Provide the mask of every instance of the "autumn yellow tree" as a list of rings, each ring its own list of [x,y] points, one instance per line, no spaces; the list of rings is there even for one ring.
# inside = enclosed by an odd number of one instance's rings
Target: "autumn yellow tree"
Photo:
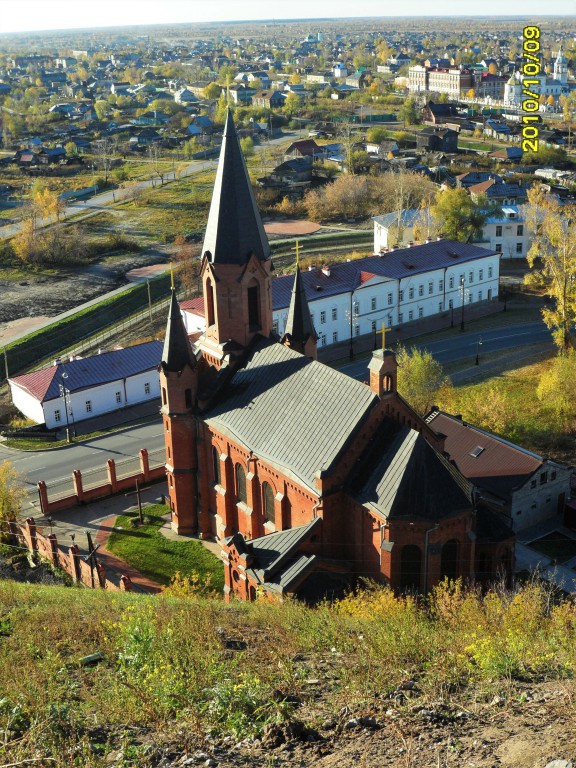
[[[0,540],[6,539],[8,534],[8,528],[6,523],[18,520],[26,495],[26,490],[22,476],[19,474],[12,463],[8,461],[4,461],[0,466]]]
[[[561,206],[555,197],[546,195],[540,187],[533,187],[528,193],[528,203],[526,207],[526,220],[528,229],[533,233],[533,241],[527,257],[531,270],[525,277],[527,283],[544,289],[553,303],[542,310],[542,315],[545,323],[553,332],[554,341],[560,350],[568,351],[574,347],[574,329],[576,321],[576,205]]]
[[[425,415],[433,405],[441,405],[449,411],[452,401],[452,385],[450,379],[444,372],[441,364],[428,351],[415,348],[399,347],[396,356],[398,364],[398,391],[407,401],[415,411],[421,415]]]

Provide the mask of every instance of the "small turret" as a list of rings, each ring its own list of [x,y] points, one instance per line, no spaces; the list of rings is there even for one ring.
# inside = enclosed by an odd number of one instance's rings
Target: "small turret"
[[[297,265],[287,321],[285,331],[281,341],[285,345],[296,351],[313,359],[317,358],[317,336],[315,332],[311,316],[303,282],[299,267]]]

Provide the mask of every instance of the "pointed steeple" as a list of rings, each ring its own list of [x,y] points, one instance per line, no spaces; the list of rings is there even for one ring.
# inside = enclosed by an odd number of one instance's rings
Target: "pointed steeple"
[[[181,372],[187,364],[193,369],[196,365],[196,361],[193,355],[184,324],[176,295],[175,289],[173,287],[163,350],[161,361],[162,368],[166,371],[175,372]]]
[[[288,316],[282,343],[303,354],[315,357],[315,350],[317,337],[314,328],[299,267],[297,264]]]
[[[257,207],[245,162],[232,116],[232,112],[228,110],[213,194],[211,204],[203,247],[203,254],[209,253],[208,260],[214,264],[230,264],[241,265],[246,264],[253,252],[262,262],[270,258],[270,248]]]

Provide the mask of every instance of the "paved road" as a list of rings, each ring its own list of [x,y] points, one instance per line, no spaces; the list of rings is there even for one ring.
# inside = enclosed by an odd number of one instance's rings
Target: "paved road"
[[[522,347],[539,343],[553,347],[551,332],[541,321],[506,326],[499,328],[486,329],[480,332],[462,332],[455,326],[453,335],[437,341],[425,341],[408,345],[429,351],[438,361],[444,364],[458,362],[474,364],[478,340],[482,338],[482,344],[478,348],[481,361],[491,358],[489,353],[508,349],[515,350]],[[360,359],[350,362],[339,364],[338,369],[359,380],[367,380],[367,366],[369,357],[365,355]]]
[[[117,461],[138,457],[140,448],[146,447],[150,453],[164,448],[164,440],[161,421],[159,416],[157,421],[96,439],[74,444],[62,449],[32,452],[24,452],[7,449],[0,444],[0,460],[9,459],[20,473],[24,475],[28,488],[34,490],[38,481],[43,480],[49,484],[65,478],[69,479],[74,469],[86,470],[105,467],[107,459],[113,458]]]

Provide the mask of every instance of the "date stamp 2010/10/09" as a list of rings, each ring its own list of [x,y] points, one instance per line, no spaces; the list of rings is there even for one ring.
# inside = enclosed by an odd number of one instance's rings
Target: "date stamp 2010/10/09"
[[[523,152],[537,152],[539,144],[539,125],[543,119],[539,116],[540,105],[540,97],[539,88],[541,83],[538,77],[541,73],[541,58],[537,55],[540,51],[540,28],[536,26],[528,26],[523,29],[523,49],[522,86],[522,148]]]

